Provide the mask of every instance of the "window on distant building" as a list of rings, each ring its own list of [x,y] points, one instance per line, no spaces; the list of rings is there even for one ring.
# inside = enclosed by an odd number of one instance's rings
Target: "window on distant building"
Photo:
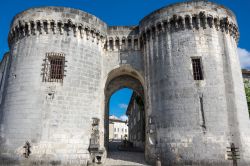
[[[64,54],[58,53],[46,53],[45,62],[44,64],[43,79],[44,82],[63,82],[64,74],[65,61],[65,57]]]
[[[139,122],[140,119],[140,110],[138,110],[138,113],[137,118]]]
[[[203,79],[202,65],[201,58],[199,57],[196,57],[192,58],[193,75],[194,79],[195,80],[203,80],[204,78]]]
[[[114,48],[114,46],[113,39],[111,39],[110,38],[109,43],[110,50],[113,50]]]
[[[132,41],[130,37],[128,40],[128,48],[131,48],[132,46]]]
[[[138,50],[138,39],[135,39],[134,42],[134,49],[137,50]]]
[[[124,50],[126,46],[126,42],[124,37],[122,40],[122,49]]]

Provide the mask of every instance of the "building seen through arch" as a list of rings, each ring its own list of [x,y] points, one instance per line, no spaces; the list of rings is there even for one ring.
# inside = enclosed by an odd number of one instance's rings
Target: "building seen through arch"
[[[129,135],[127,134],[129,133],[128,130],[127,121],[122,120],[118,118],[113,115],[111,116],[109,116],[109,142],[115,140],[121,140],[119,141],[125,140],[127,139]]]
[[[128,114],[128,126],[129,132],[128,141],[132,143],[132,147],[136,148],[139,150],[140,150],[144,151],[145,145],[145,113],[144,102],[142,98],[137,93],[133,92],[132,96],[127,109],[126,114],[127,116]]]

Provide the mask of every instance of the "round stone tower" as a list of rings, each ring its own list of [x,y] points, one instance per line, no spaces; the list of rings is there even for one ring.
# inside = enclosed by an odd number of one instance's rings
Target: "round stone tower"
[[[43,7],[41,8],[33,8],[19,14],[14,18],[9,35],[9,43],[11,58],[11,63],[9,66],[9,74],[6,87],[1,111],[3,111],[3,118],[1,121],[1,153],[4,157],[5,163],[16,161],[24,158],[23,154],[28,149],[26,145],[30,144],[30,154],[24,157],[28,158],[31,164],[39,164],[40,161],[46,164],[52,163],[63,164],[86,164],[86,161],[90,158],[88,150],[92,132],[93,122],[98,123],[102,123],[100,109],[100,88],[102,64],[102,50],[107,29],[107,25],[96,17],[87,13],[74,9],[59,7]],[[100,135],[104,133],[100,131]]]
[[[145,77],[148,106],[148,128],[146,153],[147,159],[157,154],[161,159],[163,165],[230,165],[232,162],[230,154],[230,146],[234,146],[239,147],[241,157],[237,164],[247,165],[245,162],[249,163],[249,138],[250,134],[249,129],[250,122],[245,97],[239,60],[237,54],[237,43],[239,38],[239,34],[235,15],[228,9],[222,6],[206,1],[191,1],[187,2],[174,4],[156,11],[145,17],[139,24],[140,33],[143,43],[143,53],[145,57]]]

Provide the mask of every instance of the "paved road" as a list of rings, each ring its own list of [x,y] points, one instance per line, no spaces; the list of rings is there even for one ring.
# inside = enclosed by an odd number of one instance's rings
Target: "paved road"
[[[107,158],[105,162],[105,166],[148,166],[150,165],[146,164],[144,157],[144,153],[137,152],[121,151],[120,151],[116,148],[122,143],[118,142],[111,142],[109,148],[109,150]]]

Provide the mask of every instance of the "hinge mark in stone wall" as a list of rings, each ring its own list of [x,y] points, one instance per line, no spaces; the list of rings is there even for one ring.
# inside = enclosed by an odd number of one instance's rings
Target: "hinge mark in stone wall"
[[[206,130],[206,125],[205,116],[203,102],[203,96],[202,96],[199,98],[200,102],[200,107],[202,119],[202,125],[200,126],[204,127],[202,128]]]
[[[233,160],[233,166],[237,166],[237,160],[241,159],[238,157],[240,156],[239,152],[239,148],[235,147],[234,143],[232,143],[229,145],[231,146],[226,148],[230,150],[227,151],[228,160]]]
[[[24,146],[23,145],[24,151],[24,153],[23,154],[25,158],[28,158],[31,153],[31,149],[30,151],[31,146],[29,142],[27,140]]]

